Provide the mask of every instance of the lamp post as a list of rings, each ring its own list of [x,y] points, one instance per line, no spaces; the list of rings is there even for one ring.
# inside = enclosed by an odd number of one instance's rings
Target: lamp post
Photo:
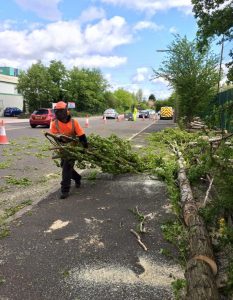
[[[165,49],[160,49],[156,50],[156,52],[173,52],[173,50]]]
[[[174,120],[175,124],[178,119],[178,102],[176,97],[175,99],[175,109]],[[157,49],[156,52],[164,53],[165,52],[175,52],[174,50],[168,49]]]
[[[219,116],[220,122],[220,126],[223,133],[224,127],[225,127],[223,123],[224,123],[224,115],[223,102],[221,105],[220,96],[220,83],[221,79],[222,63],[223,58],[224,44],[224,35],[223,35],[221,43],[221,51],[220,58],[219,71],[218,88],[217,86],[218,100],[219,108],[221,107]]]

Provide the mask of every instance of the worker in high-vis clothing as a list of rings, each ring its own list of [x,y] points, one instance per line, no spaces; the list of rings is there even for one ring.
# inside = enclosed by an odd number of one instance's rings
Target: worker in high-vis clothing
[[[60,101],[55,104],[54,110],[56,118],[52,122],[50,128],[50,133],[57,135],[64,135],[72,137],[78,137],[84,148],[88,147],[87,139],[83,129],[80,125],[77,120],[72,119],[68,111],[66,102]],[[69,195],[71,184],[71,179],[75,180],[75,185],[78,189],[81,184],[81,175],[76,172],[74,168],[75,160],[71,159],[65,159],[61,159],[62,174],[61,189],[61,193],[60,198],[63,199],[67,198]],[[65,142],[65,139],[60,141]]]
[[[133,121],[136,121],[137,117],[137,115],[138,111],[136,107],[134,107],[133,114]]]

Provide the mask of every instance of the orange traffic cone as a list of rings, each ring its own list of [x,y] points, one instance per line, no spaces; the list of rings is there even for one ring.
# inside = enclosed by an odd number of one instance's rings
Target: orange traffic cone
[[[145,117],[143,113],[143,119],[141,120],[145,121]]]
[[[104,124],[106,124],[107,120],[105,115],[104,118]]]
[[[0,144],[9,144],[8,138],[7,138],[4,124],[3,119],[0,124]]]
[[[89,120],[88,115],[86,116],[85,127],[88,128],[89,126]]]

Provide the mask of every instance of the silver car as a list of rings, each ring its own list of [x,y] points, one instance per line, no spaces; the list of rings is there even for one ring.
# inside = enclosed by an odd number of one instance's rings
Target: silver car
[[[104,111],[103,115],[103,119],[108,118],[116,119],[118,118],[118,114],[115,109],[108,109]]]

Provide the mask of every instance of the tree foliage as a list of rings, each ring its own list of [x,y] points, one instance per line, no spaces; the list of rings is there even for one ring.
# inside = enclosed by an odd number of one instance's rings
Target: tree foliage
[[[65,98],[65,91],[64,85],[66,81],[67,77],[67,71],[65,67],[61,61],[58,61],[52,60],[47,70],[48,72],[48,74],[51,80],[51,91],[52,97],[53,102],[56,102],[60,100]]]
[[[176,96],[177,95],[173,92],[171,96],[168,99],[164,100],[157,100],[156,103],[156,111],[160,111],[161,107],[166,106],[170,106],[174,108],[175,106]]]
[[[113,94],[117,99],[117,106],[118,110],[124,112],[122,111],[127,111],[131,109],[132,105],[134,105],[136,102],[134,97],[133,94],[121,88],[120,88],[113,93]]]
[[[59,141],[56,136],[49,133],[45,133],[45,135],[54,146],[55,144],[55,155],[57,159],[58,157],[72,159],[76,160],[76,166],[80,169],[100,168],[104,172],[113,174],[134,173],[139,173],[144,171],[147,167],[147,159],[145,156],[145,162],[139,155],[139,154],[132,150],[130,142],[118,137],[114,135],[104,138],[98,135],[91,134],[88,138],[88,149],[83,150],[83,146],[81,144],[78,139],[73,141],[72,143],[62,144]]]
[[[198,24],[199,28],[197,34],[200,48],[202,49],[206,47],[211,39],[216,36],[219,37],[223,35],[225,40],[231,41],[233,37],[233,10],[232,1],[226,0],[192,0],[193,5],[193,9],[195,16],[198,20]],[[233,53],[231,49],[229,54],[232,59],[227,65],[229,69],[228,77],[229,81],[233,81]]]
[[[31,112],[39,107],[52,107],[52,81],[49,75],[45,66],[44,67],[40,61],[38,63],[34,64],[29,68],[27,72],[20,73],[17,88],[24,98],[26,106],[29,110]]]
[[[18,89],[23,96],[26,103],[26,106],[30,112],[41,107],[52,107],[52,103],[61,100],[75,102],[79,111],[94,113],[102,112],[106,107],[104,94],[107,90],[108,84],[99,69],[80,69],[75,67],[68,71],[60,61],[51,61],[48,67],[44,66],[40,61],[37,63],[32,65],[26,72],[22,72],[19,76]]]
[[[149,100],[156,101],[156,99],[154,95],[155,94],[151,94],[148,99]]]
[[[216,92],[216,87],[218,80],[218,73],[216,69],[217,63],[217,59],[211,53],[205,52],[200,53],[197,48],[197,45],[195,41],[189,42],[186,37],[182,38],[177,35],[172,43],[168,47],[167,55],[160,68],[156,71],[155,69],[154,74],[156,78],[161,77],[167,80],[174,89],[176,93],[176,108],[179,112],[180,117],[186,116],[189,122],[194,116],[199,115],[202,110],[206,109],[210,100]]]
[[[80,69],[75,67],[68,72],[68,78],[65,85],[69,99],[72,99],[72,101],[76,102],[76,105],[79,111],[92,112],[90,113],[102,112],[105,107],[105,101],[104,94],[108,85],[106,80],[103,77],[102,73],[97,69]]]
[[[20,73],[19,77],[18,88],[19,92],[23,95],[25,104],[29,112],[31,112],[41,107],[52,107],[52,103],[62,100],[69,102],[75,102],[76,108],[79,112],[94,113],[101,113],[108,108],[116,108],[120,113],[131,109],[132,105],[136,105],[136,97],[131,93],[121,88],[113,92],[107,90],[110,86],[99,69],[93,69],[73,67],[71,70],[67,70],[61,61],[52,60],[47,68],[40,61],[30,67],[27,71]]]
[[[136,93],[136,98],[138,102],[142,102],[143,98],[143,93],[142,89],[139,89]]]

